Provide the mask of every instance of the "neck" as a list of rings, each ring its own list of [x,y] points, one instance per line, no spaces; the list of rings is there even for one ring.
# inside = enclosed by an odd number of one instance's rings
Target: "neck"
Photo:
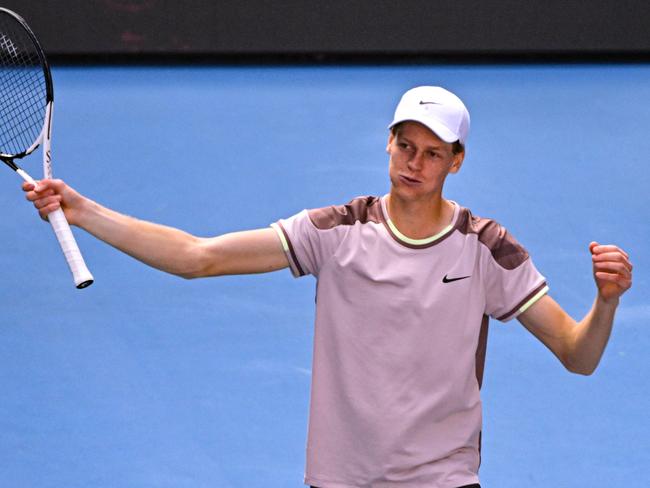
[[[387,207],[390,219],[400,232],[410,238],[415,239],[423,239],[437,234],[450,224],[453,217],[454,207],[452,203],[446,200],[440,195],[424,200],[405,200],[398,195],[391,191],[387,198]]]

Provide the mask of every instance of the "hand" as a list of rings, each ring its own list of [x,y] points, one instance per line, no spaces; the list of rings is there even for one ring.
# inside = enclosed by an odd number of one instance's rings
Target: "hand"
[[[67,219],[70,224],[77,224],[80,211],[85,199],[79,194],[61,180],[54,180],[46,179],[37,182],[36,185],[25,182],[22,184],[22,188],[25,193],[26,199],[32,202],[43,220],[47,220],[47,215],[60,208],[63,209]]]
[[[633,267],[626,252],[614,245],[601,245],[596,242],[591,242],[589,246],[592,257],[594,278],[598,289],[599,297],[608,302],[617,301],[623,293],[631,287],[632,283],[632,271]]]

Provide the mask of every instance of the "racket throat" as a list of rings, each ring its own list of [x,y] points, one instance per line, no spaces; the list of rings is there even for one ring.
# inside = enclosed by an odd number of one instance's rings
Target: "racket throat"
[[[6,164],[12,169],[17,172],[20,168],[14,163],[12,159],[4,158],[2,158],[2,161]]]
[[[34,184],[36,183],[34,179],[25,171],[15,164],[12,159],[2,158],[2,161],[15,171],[23,180],[29,183]]]

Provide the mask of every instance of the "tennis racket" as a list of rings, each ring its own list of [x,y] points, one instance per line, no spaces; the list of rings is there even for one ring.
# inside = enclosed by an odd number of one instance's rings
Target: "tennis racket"
[[[7,9],[0,8],[0,159],[16,172],[27,182],[35,184],[34,179],[16,164],[15,160],[25,157],[35,151],[38,146],[42,144],[44,178],[52,178],[51,153],[51,128],[53,105],[53,87],[50,69],[43,51],[36,37],[27,24],[19,15]],[[55,233],[73,276],[74,282],[77,288],[84,288],[93,283],[93,277],[88,270],[62,210],[49,213],[48,219]]]

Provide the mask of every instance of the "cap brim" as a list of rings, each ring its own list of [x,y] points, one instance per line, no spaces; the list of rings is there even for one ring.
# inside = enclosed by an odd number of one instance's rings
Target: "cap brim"
[[[423,125],[429,129],[441,139],[445,142],[450,143],[458,141],[459,137],[451,131],[444,125],[434,120],[421,120],[417,118],[405,118],[401,119],[396,119],[389,125],[389,129],[398,124],[403,122],[410,121],[417,122]]]

